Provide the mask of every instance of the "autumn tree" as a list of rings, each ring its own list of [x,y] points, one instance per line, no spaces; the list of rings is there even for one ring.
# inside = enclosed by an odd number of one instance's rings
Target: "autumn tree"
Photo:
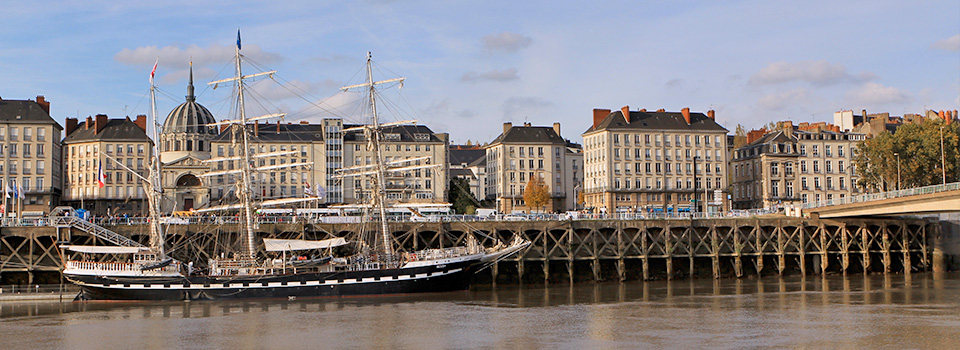
[[[747,132],[743,126],[744,125],[738,124],[736,127],[734,137],[734,143],[733,145],[734,149],[737,149],[747,145],[747,139],[748,141]]]
[[[550,195],[548,187],[545,184],[541,176],[539,175],[532,176],[526,185],[523,193],[523,197],[527,207],[532,208],[541,208],[547,204],[550,199]]]

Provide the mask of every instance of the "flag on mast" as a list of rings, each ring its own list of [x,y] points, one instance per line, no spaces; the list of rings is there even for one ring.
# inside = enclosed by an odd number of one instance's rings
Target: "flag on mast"
[[[237,47],[238,51],[241,50],[241,41],[240,30],[238,27],[237,43]]]
[[[7,183],[4,188],[5,198],[9,199],[11,196],[10,194],[12,190],[11,189],[9,185],[9,183]]]
[[[156,70],[158,65],[159,57],[156,58],[155,64],[150,74],[150,84],[153,85],[155,73]]]
[[[308,196],[313,196],[314,194],[309,183],[310,182],[304,182],[305,187],[304,188],[304,194]]]
[[[103,171],[102,167],[102,163],[100,163],[98,170],[98,187],[101,188],[105,187],[106,175]]]
[[[19,199],[24,199],[24,195],[23,188],[18,184],[16,184],[16,197]]]

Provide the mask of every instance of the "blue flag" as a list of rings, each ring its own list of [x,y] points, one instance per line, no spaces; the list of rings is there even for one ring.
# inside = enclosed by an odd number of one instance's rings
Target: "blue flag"
[[[241,48],[241,42],[240,31],[238,28],[237,45],[238,50],[242,49]]]

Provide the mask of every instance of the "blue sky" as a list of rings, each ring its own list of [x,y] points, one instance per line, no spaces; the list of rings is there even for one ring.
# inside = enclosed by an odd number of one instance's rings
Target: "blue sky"
[[[614,1],[591,3],[564,1],[378,1],[165,1],[153,3],[101,1],[10,2],[0,14],[0,98],[25,99],[43,95],[50,101],[54,119],[103,113],[113,117],[149,113],[148,74],[158,56],[158,110],[161,119],[184,98],[189,58],[194,60],[198,100],[219,118],[229,118],[228,89],[210,90],[204,83],[229,76],[237,27],[243,31],[243,53],[252,60],[277,71],[286,88],[264,81],[254,85],[256,99],[250,109],[288,113],[288,121],[316,121],[326,116],[338,116],[358,122],[357,94],[338,93],[338,86],[360,82],[365,53],[372,50],[380,79],[406,76],[403,88],[383,92],[394,104],[384,104],[385,120],[416,118],[438,132],[449,132],[454,142],[488,141],[499,135],[503,121],[547,125],[561,121],[564,137],[578,142],[591,121],[593,108],[668,109],[716,110],[718,121],[732,131],[738,123],[751,129],[776,120],[831,121],[833,112],[848,109],[901,114],[960,107],[960,1],[711,1]]]

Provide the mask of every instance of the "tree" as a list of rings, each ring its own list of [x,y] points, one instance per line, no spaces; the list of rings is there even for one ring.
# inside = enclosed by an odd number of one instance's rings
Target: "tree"
[[[746,145],[748,140],[746,131],[744,127],[739,123],[736,127],[734,137],[734,143],[733,147],[736,149],[740,148]]]
[[[919,121],[905,124],[899,127],[895,134],[883,133],[860,143],[854,153],[854,163],[859,176],[858,185],[865,189],[879,191],[895,189],[898,176],[897,161],[899,157],[900,163],[899,176],[901,189],[933,185],[942,183],[945,171],[947,182],[956,182],[960,176],[956,173],[960,164],[960,130],[958,123],[948,124],[940,119],[925,118]],[[941,126],[943,130],[943,145],[941,149]]]
[[[450,180],[448,188],[448,198],[457,214],[471,214],[471,207],[474,212],[476,207],[479,203],[473,196],[469,189],[469,182],[465,179],[455,177]]]
[[[527,207],[534,208],[540,208],[546,205],[550,199],[550,193],[541,176],[538,174],[531,177],[524,190],[523,197]]]

